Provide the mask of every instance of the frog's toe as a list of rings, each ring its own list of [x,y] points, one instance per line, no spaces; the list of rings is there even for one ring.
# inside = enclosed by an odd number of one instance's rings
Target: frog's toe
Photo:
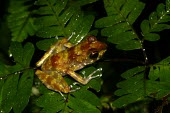
[[[95,76],[92,76],[97,72],[103,71],[102,70],[102,68],[98,68],[98,69],[92,72],[89,76],[89,78],[93,79],[94,78],[103,76],[101,75],[103,74],[99,74]]]
[[[75,89],[74,86],[79,85],[80,83],[77,82],[74,82],[72,85],[69,86],[71,90],[69,92],[73,92],[76,91],[80,89],[80,87],[76,87]],[[73,88],[74,88],[74,89]]]
[[[81,87],[77,87],[77,88],[71,90],[68,92],[74,92],[81,89],[79,88]]]

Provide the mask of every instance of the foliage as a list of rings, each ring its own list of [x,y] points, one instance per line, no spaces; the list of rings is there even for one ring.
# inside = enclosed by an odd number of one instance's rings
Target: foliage
[[[34,13],[40,16],[35,20],[35,24],[38,25],[39,30],[38,31],[36,34],[37,36],[46,38],[58,36],[58,37],[61,36],[69,37],[73,44],[81,41],[83,37],[87,35],[88,31],[89,31],[94,20],[94,16],[92,15],[85,14],[80,10],[81,6],[92,2],[94,2],[97,0],[81,1],[70,1],[66,0],[62,1],[44,0],[40,0],[36,1],[35,5],[39,6],[39,7]]]
[[[100,19],[97,22],[96,20],[96,24],[95,24],[97,28],[103,28],[101,32],[101,35],[106,36],[108,37],[108,41],[109,41],[116,44],[118,49],[127,50],[140,49],[141,47],[142,49],[140,40],[139,38],[135,32],[135,31],[132,25],[135,21],[142,11],[143,7],[144,9],[144,5],[143,3],[138,1],[139,0],[127,0],[129,1],[123,0],[118,1],[116,0],[109,0],[111,1],[104,0],[104,3],[106,11],[108,16]]]
[[[29,110],[29,112],[34,112],[51,113],[62,112],[67,113],[71,112],[80,113],[84,112],[89,113],[99,113],[106,108],[114,111],[133,105],[132,103],[139,103],[143,104],[152,102],[154,100],[163,100],[163,102],[169,102],[170,88],[169,81],[170,56],[166,56],[166,58],[161,58],[152,64],[149,61],[147,50],[145,47],[146,42],[150,44],[159,41],[164,37],[160,35],[162,31],[170,29],[170,0],[166,0],[163,2],[158,4],[155,10],[150,12],[147,17],[140,19],[141,15],[144,15],[147,4],[139,0],[35,0],[37,1],[31,0],[9,0],[7,22],[7,26],[11,33],[11,40],[9,50],[8,49],[9,55],[10,63],[6,64],[0,60],[0,112],[9,113],[9,112],[20,113]],[[144,59],[140,59],[143,65],[136,65],[121,74],[121,81],[114,81],[114,78],[110,80],[116,84],[117,89],[108,92],[113,96],[105,96],[104,90],[98,93],[101,90],[102,84],[106,80],[99,78],[94,79],[86,85],[79,84],[73,87],[74,88],[80,87],[80,90],[63,95],[66,99],[66,100],[57,92],[52,91],[46,88],[34,75],[34,65],[40,57],[33,51],[46,50],[55,42],[62,37],[67,37],[71,43],[76,44],[81,42],[87,35],[95,35],[98,37],[106,37],[100,39],[107,43],[114,44],[112,47],[108,46],[108,50],[115,45],[117,50],[120,50],[126,52],[133,52],[140,51]],[[88,66],[77,72],[84,76],[86,76],[95,71],[97,66],[104,69],[107,67],[104,63],[101,67],[98,62],[91,66]],[[104,6],[103,11],[107,14],[98,16],[100,12],[97,12],[94,7],[98,3]],[[72,84],[76,81],[67,76],[65,78],[68,84]],[[39,93],[36,96],[32,90],[35,86]],[[103,73],[99,71],[94,74],[97,75]],[[110,66],[108,70],[114,70]],[[103,74],[103,78],[108,75]],[[120,76],[117,72],[115,76]],[[109,55],[113,53],[109,51]],[[37,82],[41,84],[36,85]],[[162,109],[158,109],[160,112]],[[124,111],[128,112],[130,111],[126,110]]]
[[[143,46],[145,40],[150,41],[155,41],[159,40],[159,36],[157,33],[165,29],[169,29],[170,27],[166,22],[170,22],[170,1],[168,0],[166,2],[166,4],[159,4],[156,11],[151,13],[148,20],[143,20],[141,24],[141,35],[138,35],[133,26],[134,23],[144,7],[143,3],[137,0],[132,0],[134,1],[128,0],[129,1],[123,0],[119,1],[113,0],[109,1],[105,0],[104,1],[105,8],[108,16],[100,19],[96,23],[96,28],[103,28],[101,34],[108,37],[108,41],[117,45],[116,47],[119,49],[125,50],[144,49]],[[127,80],[117,83],[118,90],[114,94],[118,96],[122,96],[118,99],[112,102],[112,106],[118,107],[122,107],[134,102],[142,100],[146,97],[154,97],[152,98],[160,99],[169,94],[170,92],[168,85],[169,75],[169,57],[159,63],[147,66],[137,67],[124,72],[121,76]],[[146,68],[150,68],[149,75],[148,74],[149,79],[144,81],[144,79]],[[147,56],[143,56],[145,57],[145,65],[147,62]],[[152,96],[153,92],[155,97]],[[145,51],[144,52],[145,55]]]
[[[31,43],[27,42],[23,48],[20,42],[12,42],[10,47],[9,49],[13,57],[16,62],[16,64],[12,66],[5,65],[1,63],[0,74],[1,78],[2,76],[3,78],[5,74],[5,79],[2,78],[1,83],[1,93],[0,106],[1,112],[8,113],[13,107],[14,112],[18,113],[23,111],[26,106],[27,106],[29,99],[30,95],[31,97],[31,91],[33,82],[33,78],[34,72],[33,74],[33,69],[29,69],[30,61],[34,52],[34,47]],[[19,74],[21,73],[17,72],[21,70],[23,70],[23,73]],[[27,53],[23,52],[25,51],[29,52]],[[21,77],[18,76],[21,75]]]
[[[8,27],[10,28],[12,35],[12,41],[16,41],[21,42],[28,37],[29,34],[31,36],[35,34],[36,28],[33,23],[33,18],[31,18],[31,12],[27,10],[32,6],[28,5],[24,5],[25,3],[29,1],[29,0],[24,1],[18,0],[12,0],[9,2],[9,6],[8,11],[10,14],[8,17]]]

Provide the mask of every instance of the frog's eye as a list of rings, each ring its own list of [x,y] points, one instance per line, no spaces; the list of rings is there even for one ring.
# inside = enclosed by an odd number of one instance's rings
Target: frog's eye
[[[97,59],[99,55],[100,54],[96,51],[93,51],[90,55],[90,59]]]

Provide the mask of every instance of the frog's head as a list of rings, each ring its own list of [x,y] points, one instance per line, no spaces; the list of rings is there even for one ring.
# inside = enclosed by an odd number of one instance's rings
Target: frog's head
[[[92,36],[88,36],[86,39],[86,41],[85,41],[87,45],[86,47],[88,56],[91,58],[89,59],[98,60],[102,57],[106,50],[107,49],[107,45],[104,43],[97,40],[96,37]]]

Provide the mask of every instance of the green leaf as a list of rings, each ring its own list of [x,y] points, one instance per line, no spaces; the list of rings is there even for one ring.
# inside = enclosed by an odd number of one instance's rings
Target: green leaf
[[[10,77],[10,74],[17,73],[21,70],[25,69],[24,68],[23,66],[17,63],[15,63],[17,64],[12,66],[6,65],[6,66],[9,72],[8,72],[7,76],[8,78],[8,73]]]
[[[166,29],[170,29],[170,25],[166,24],[158,24],[154,26],[153,27],[151,30],[151,32],[159,32]]]
[[[161,99],[170,94],[170,90],[169,87],[170,89],[169,81],[167,82],[160,82],[160,86],[161,86],[158,93],[157,93],[156,97],[157,99]]]
[[[151,97],[156,96],[156,94],[160,91],[161,87],[161,86],[160,82],[151,80],[146,80],[145,83],[146,90],[145,91],[147,95]]]
[[[85,113],[83,112],[90,113],[100,113],[100,110],[95,107],[97,106],[94,106],[90,103],[87,101],[85,101],[81,99],[77,99],[73,97],[72,98],[70,97],[69,107],[73,109],[76,113]]]
[[[170,7],[170,0],[166,0],[166,9],[168,9],[169,11]]]
[[[117,90],[113,93],[117,96],[121,96],[129,94],[129,92],[123,89],[119,89]]]
[[[118,15],[122,14],[123,16],[123,17],[127,18],[127,21],[131,24],[133,24],[143,9],[144,8],[144,4],[143,3],[138,1],[139,0],[127,0],[123,6],[120,11],[120,14]]]
[[[111,106],[119,108],[124,107],[131,103],[142,100],[144,98],[141,94],[140,96],[140,92],[135,93],[137,94],[129,94],[119,98],[116,100],[112,102]]]
[[[130,40],[125,42],[118,44],[120,45],[115,46],[119,49],[124,50],[128,50],[141,49],[142,47],[141,42],[140,42],[136,40]]]
[[[2,78],[6,78],[8,73],[9,73],[9,72],[6,66],[4,66],[6,65],[0,62],[0,79],[1,77],[0,84],[0,92],[2,92],[2,90],[5,80]],[[2,101],[2,96],[0,96],[0,104],[3,104],[1,103]]]
[[[33,71],[27,70],[24,68],[28,68],[30,64],[30,61],[34,52],[34,48],[32,44],[30,43],[26,43],[23,48],[20,42],[12,42],[10,46],[9,50],[13,56],[16,63],[16,65],[12,66],[4,65],[2,68],[6,70],[2,71],[1,70],[2,77],[8,80],[3,80],[5,81],[2,85],[1,94],[1,98],[0,100],[2,113],[3,112],[7,113],[13,108],[16,113],[18,113],[22,112],[27,105],[29,100],[29,96],[31,95],[32,84],[33,80]],[[21,73],[24,72],[20,78],[19,80],[19,74],[17,73]],[[18,83],[19,81],[19,85]]]
[[[21,43],[17,42],[12,42],[9,49],[15,61],[16,62],[21,63],[22,62],[23,54],[21,54],[25,51],[23,51]]]
[[[143,34],[147,34],[148,33],[150,29],[149,25],[149,21],[148,20],[144,20],[143,22],[142,20],[141,26],[140,26],[143,33]],[[153,20],[154,20],[154,19],[153,18]]]
[[[46,27],[42,26],[44,27],[40,28],[36,34],[38,37],[49,38],[57,36],[59,36],[63,35],[63,33],[62,29],[58,26],[53,26],[49,27],[49,26]]]
[[[151,80],[155,80],[158,79],[158,76],[161,82],[166,82],[170,81],[169,72],[170,74],[169,68],[170,70],[170,64],[169,66],[170,61],[170,57],[168,57],[166,58],[160,62],[156,64],[154,64],[151,68],[149,75],[149,77]]]
[[[118,88],[122,88],[123,89],[129,93],[134,93],[140,91],[138,90],[143,90],[144,83],[143,85],[144,82],[141,80],[144,78],[144,74],[142,73],[140,74],[139,74],[124,81],[118,83],[117,86]]]
[[[156,12],[152,12],[149,16],[149,20],[144,20],[142,23],[146,21],[147,21],[147,31],[146,29],[147,33],[150,29],[150,25],[152,25],[153,26],[156,22],[157,24],[158,17]],[[144,25],[143,30],[145,27]],[[142,28],[142,27],[141,26],[141,28]]]
[[[37,102],[36,103],[37,105],[43,108],[41,112],[44,113],[48,112],[49,113],[54,113],[58,112],[62,109],[64,108],[64,102],[63,98],[59,93],[53,92],[51,91],[50,93],[46,93],[38,98]]]
[[[23,50],[24,50],[23,57],[23,64],[28,67],[30,66],[30,62],[34,53],[34,49],[35,51],[33,44],[29,42],[28,42],[24,45]]]
[[[77,4],[80,4],[80,6],[86,5],[97,1],[98,0],[80,0],[82,1],[78,1]]]
[[[88,33],[88,35],[93,36],[97,36],[97,35],[99,31],[96,29],[97,30],[93,30]]]
[[[24,72],[21,77],[18,85],[17,92],[15,99],[16,102],[15,103],[13,109],[15,113],[21,113],[27,105],[29,101],[29,98],[31,94],[32,89],[33,79],[34,74],[33,70],[28,70],[24,71]]]
[[[83,5],[97,1],[95,0],[90,0],[86,1],[84,0],[78,1],[74,1],[74,4],[72,4],[72,1],[66,1],[68,0],[57,2],[48,0],[46,1],[42,0],[38,0],[36,3],[36,4],[39,8],[33,12],[40,16],[35,20],[35,23],[38,27],[39,28],[36,34],[36,35],[40,37],[47,38],[58,36],[65,37],[69,38],[71,42],[75,44],[80,42],[88,33],[91,27],[94,20],[94,16],[92,15],[84,15],[80,8]],[[48,21],[51,20],[51,22]]]
[[[68,103],[68,107],[72,109],[74,112],[81,113],[85,112],[90,113],[100,113],[100,111],[101,110],[97,109],[97,105],[98,107],[101,106],[100,100],[99,99],[95,94],[90,91],[86,90],[83,88],[82,87],[79,91],[75,92],[71,95],[70,96],[69,100],[70,100]]]
[[[139,66],[128,70],[121,75],[122,77],[126,79],[127,80],[122,81],[117,84],[117,87],[121,89],[116,90],[114,93],[116,96],[122,96],[114,101],[113,102],[113,107],[117,107],[120,108],[137,101],[143,99],[145,95],[144,75],[145,67],[143,66]],[[123,102],[124,101],[126,102]]]
[[[170,57],[168,57],[164,59],[158,63],[154,64],[151,66],[150,67],[150,71],[148,76],[150,80],[149,79],[146,83],[146,92],[148,95],[157,99],[160,99],[169,94],[170,92],[169,87],[170,89],[169,82],[170,78],[169,75],[170,71],[169,73],[170,64],[169,66],[170,61]]]
[[[113,40],[114,37],[117,38],[117,34],[125,33],[126,31],[130,31],[131,28],[126,26],[128,25],[125,23],[119,23],[121,24],[117,24],[113,26],[106,28],[104,28],[101,32],[102,35],[104,36],[108,36],[108,38],[109,36],[108,41],[110,37],[112,39],[109,41]],[[115,42],[114,42],[112,43],[117,43]]]
[[[9,72],[5,64],[4,64],[0,62],[0,77],[1,77],[6,74],[9,74]]]
[[[1,96],[0,106],[1,112],[6,113],[10,112],[12,108],[14,103],[15,103],[15,99],[17,90],[18,81],[19,77],[18,74],[13,74],[12,76],[8,77],[3,86],[1,91],[1,95],[0,98]]]
[[[118,23],[121,23],[119,22],[124,20],[124,19],[118,15],[114,15],[112,16],[104,17],[100,19],[95,22],[95,27],[99,28],[108,27],[109,27]]]
[[[149,79],[154,80],[158,79],[159,77],[159,68],[155,66],[153,66],[150,68],[149,77],[148,75]]]
[[[170,88],[169,82],[162,82],[156,81],[148,80],[144,83],[147,83],[145,84],[146,88],[146,94],[150,97],[158,99],[161,99],[168,95],[170,92],[169,88]]]
[[[160,36],[158,34],[154,33],[147,33],[149,34],[145,34],[144,39],[150,41],[156,41],[160,39]]]
[[[36,104],[41,107],[43,108],[41,112],[44,113],[48,112],[49,113],[63,112],[67,113],[72,111],[82,113],[80,112],[84,112],[82,111],[90,113],[96,112],[94,113],[100,113],[99,109],[96,108],[96,106],[101,106],[100,101],[98,97],[90,91],[86,90],[86,88],[84,87],[77,91],[73,92],[69,94],[64,94],[65,97],[67,97],[67,100],[63,100],[65,99],[58,93],[50,91],[50,92],[44,94],[40,97],[38,99]]]
[[[144,4],[141,2],[137,0],[126,0],[128,1],[122,0],[113,0],[107,1],[109,0],[104,0],[104,3],[106,11],[108,16],[100,19],[95,22],[95,27],[99,28],[103,28],[101,32],[102,36],[106,36],[108,37],[108,41],[112,43],[117,44],[117,46],[116,46],[118,49],[127,50],[141,49],[142,48],[140,38],[139,40],[138,34],[134,31],[133,24],[142,11],[144,7]]]
[[[84,16],[82,21],[80,22],[83,24],[79,24],[75,30],[73,34],[71,39],[70,40],[73,44],[78,43],[85,37],[90,30],[91,27],[94,20],[94,16],[90,15],[86,16]]]
[[[129,4],[127,1],[126,5],[127,3],[127,8],[124,9],[126,10],[130,8],[131,8],[131,10],[130,15],[128,12],[128,18],[127,18],[129,23],[132,24],[133,24],[138,17],[142,11],[144,7],[144,4],[143,3],[136,0],[135,1],[133,0],[129,0]]]
[[[57,19],[53,16],[44,16],[46,17],[41,17],[37,18],[34,22],[35,22],[35,25],[45,26],[43,27],[54,25],[54,23],[57,25],[59,25],[59,22],[55,20]],[[48,13],[47,12],[47,14],[48,14]],[[45,23],[45,24],[44,25],[44,23]]]
[[[28,44],[27,42],[23,48],[21,44],[22,43],[16,42],[12,42],[10,46],[10,51],[12,55],[14,58],[15,62],[19,63],[21,66],[22,64],[22,66],[27,68],[29,66],[31,58],[32,58],[34,52],[34,48],[33,44],[28,42]]]
[[[115,33],[115,35],[111,37],[108,38],[108,41],[113,42],[116,44],[126,43],[124,42],[128,43],[127,42],[132,40],[136,38],[136,36],[132,33],[134,32],[129,31],[127,32]],[[122,41],[123,39],[123,43]]]
[[[125,5],[126,0],[118,0],[116,1],[112,0],[108,1],[104,0],[104,5],[108,16],[115,15],[113,14],[118,14],[118,12],[121,8],[123,5],[124,3]]]
[[[45,39],[40,41],[36,43],[36,45],[38,48],[38,49],[42,50],[47,51],[51,45],[53,45],[56,41],[57,43],[57,39],[56,38],[52,38],[50,39]]]
[[[121,74],[121,78],[122,77],[126,79],[128,79],[136,75],[144,72],[145,68],[144,66],[137,66],[137,67],[130,69]]]
[[[73,96],[76,98],[78,98],[84,101],[90,102],[88,103],[91,104],[95,106],[97,106],[101,105],[99,98],[93,93],[91,91],[85,90],[82,88],[80,90],[73,93]],[[85,94],[87,95],[84,95]]]
[[[169,75],[170,71],[169,68],[170,70],[170,66],[161,66],[159,73],[161,76],[160,77],[160,81],[164,81],[168,82],[170,79]]]
[[[16,41],[21,42],[28,37],[28,35],[32,36],[32,34],[33,36],[36,30],[36,28],[33,23],[33,19],[31,18],[31,14],[28,10],[30,7],[30,5],[25,5],[26,2],[30,0],[24,1],[12,0],[9,2],[9,6],[8,11],[10,13],[8,17],[7,16],[8,20],[8,25],[12,34],[12,41]]]
[[[165,5],[162,3],[160,3],[157,7],[157,11],[156,11],[159,17],[161,17],[163,13],[164,15],[165,11]]]
[[[170,25],[169,24],[165,24],[170,21],[170,15],[169,17],[170,12],[170,8],[168,6],[166,9],[166,5],[170,4],[169,3],[169,1],[167,0],[166,4],[160,3],[157,8],[156,11],[151,13],[149,17],[149,20],[144,20],[141,24],[142,35],[143,35],[145,40],[151,41],[155,41],[159,40],[159,35],[154,33],[154,32],[158,32],[162,31],[166,29],[170,29]]]

